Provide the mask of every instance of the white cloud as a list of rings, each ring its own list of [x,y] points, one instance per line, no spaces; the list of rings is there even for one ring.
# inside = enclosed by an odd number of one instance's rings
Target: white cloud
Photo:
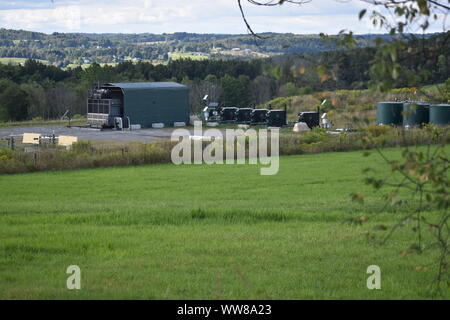
[[[95,1],[87,0],[54,0],[54,4],[47,0],[28,1],[28,6],[22,1],[17,1],[16,6],[12,1],[0,3],[0,25],[6,28],[35,30],[49,33],[54,31],[65,32],[130,32],[137,33],[141,32],[164,33],[178,32],[217,33],[246,33],[247,31],[241,17],[236,0],[172,0],[168,1],[160,0],[99,0]],[[300,6],[287,4],[275,7],[263,7],[251,5],[244,0],[244,8],[248,19],[255,31],[260,32],[271,31],[275,32],[316,33],[323,32],[331,34],[336,33],[343,29],[351,29],[358,33],[375,32],[367,23],[358,21],[358,12],[368,5],[356,0],[343,2],[334,0],[315,0],[310,3]]]
[[[53,28],[56,30],[61,29],[65,31],[78,31],[81,27],[81,10],[80,6],[68,5],[70,6],[58,7],[51,9],[28,9],[4,10],[0,11],[0,20],[3,27],[8,28],[17,29],[38,30],[43,31],[46,29]]]

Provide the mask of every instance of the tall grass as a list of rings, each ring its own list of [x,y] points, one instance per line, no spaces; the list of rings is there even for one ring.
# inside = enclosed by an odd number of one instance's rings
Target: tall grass
[[[36,152],[27,152],[23,149],[11,150],[4,147],[0,149],[0,173],[7,174],[54,170],[94,168],[165,163],[170,163],[172,150],[176,142],[165,141],[149,144],[135,142],[124,145],[110,144],[98,144],[87,141],[81,141],[74,144],[72,150],[67,150],[44,145],[38,148]],[[367,149],[377,146],[395,147],[427,144],[435,142],[450,143],[449,128],[441,128],[431,127],[423,129],[404,130],[400,128],[369,126],[351,133],[329,134],[324,129],[317,129],[301,134],[282,131],[280,138],[280,155],[294,155]],[[374,137],[369,144],[365,138],[368,136]],[[248,156],[248,142],[245,149]],[[203,143],[204,149],[209,143]]]

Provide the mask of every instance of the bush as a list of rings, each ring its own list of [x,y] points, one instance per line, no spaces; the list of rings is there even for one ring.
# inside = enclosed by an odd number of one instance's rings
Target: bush
[[[75,153],[92,153],[94,149],[91,142],[89,141],[82,140],[77,142],[72,145],[72,151]]]
[[[377,137],[381,136],[393,131],[394,130],[393,127],[387,126],[381,126],[372,125],[365,127],[364,130],[365,133],[370,136]]]
[[[268,104],[265,105],[272,105],[272,108],[284,108],[285,105],[290,105],[291,101],[291,98],[281,97],[277,98],[276,98],[266,103]]]
[[[328,135],[325,129],[317,127],[315,127],[310,131],[305,133],[302,138],[302,142],[308,144],[320,142],[326,137],[328,136]]]
[[[14,153],[11,149],[2,147],[1,149],[0,147],[0,160],[5,160],[12,159],[14,157]]]
[[[304,87],[303,87],[299,89],[299,94],[302,95],[309,95],[313,93],[314,91],[315,90],[311,87],[308,86]]]

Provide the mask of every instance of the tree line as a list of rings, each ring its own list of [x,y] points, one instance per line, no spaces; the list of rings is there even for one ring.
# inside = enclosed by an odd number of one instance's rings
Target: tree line
[[[86,99],[88,90],[98,83],[111,82],[154,81],[175,81],[187,85],[190,90],[190,108],[193,113],[198,113],[204,105],[202,98],[206,95],[225,106],[235,106],[240,107],[259,106],[276,97],[310,94],[315,91],[343,89],[366,89],[378,70],[372,70],[373,61],[382,58],[376,46],[337,51],[331,51],[320,54],[290,54],[263,60],[205,60],[199,61],[188,59],[172,61],[166,64],[153,64],[146,62],[124,62],[113,66],[94,63],[84,69],[80,67],[64,69],[43,64],[34,60],[28,60],[22,65],[8,65],[0,64],[0,121],[16,121],[36,118],[51,119],[59,118],[68,108],[74,114],[84,114],[86,110]],[[407,47],[398,51],[400,70],[392,87],[419,86],[445,82],[450,76],[450,32],[430,37],[410,40]]]
[[[66,67],[73,64],[81,65],[88,61],[95,61],[101,63],[117,63],[132,59],[158,61],[169,61],[169,52],[194,53],[200,53],[209,54],[212,58],[228,56],[215,49],[219,48],[225,51],[234,48],[247,49],[263,53],[273,54],[319,52],[336,49],[336,42],[324,42],[319,35],[311,35],[279,34],[273,33],[265,34],[264,40],[257,40],[249,35],[230,35],[181,33],[167,34],[102,34],[54,33],[49,35],[41,33],[17,30],[0,29],[0,57],[15,58],[30,58],[44,60],[61,67]],[[365,47],[371,45],[375,35],[361,35],[356,37],[357,47]]]

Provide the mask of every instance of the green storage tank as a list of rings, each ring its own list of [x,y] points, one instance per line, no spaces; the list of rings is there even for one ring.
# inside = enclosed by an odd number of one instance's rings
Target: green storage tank
[[[403,106],[403,125],[410,127],[420,126],[424,124],[429,123],[429,104],[422,102],[406,102]]]
[[[403,125],[403,115],[402,117],[403,109],[403,102],[381,102],[377,104],[377,125]]]
[[[450,125],[450,104],[441,104],[437,105],[432,105],[430,108],[430,123],[432,123],[436,125]]]

